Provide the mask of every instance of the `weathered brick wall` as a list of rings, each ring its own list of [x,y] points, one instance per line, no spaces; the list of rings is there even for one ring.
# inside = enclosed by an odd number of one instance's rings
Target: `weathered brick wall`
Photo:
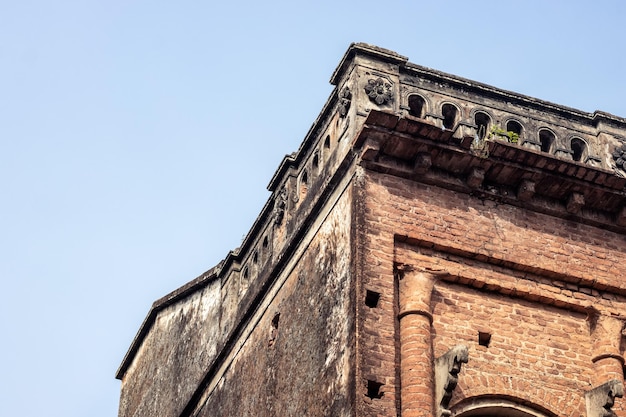
[[[295,260],[294,266],[273,298],[267,300],[261,315],[240,349],[224,361],[230,364],[216,386],[209,389],[198,416],[352,416],[354,397],[354,293],[350,252],[351,232],[351,196],[346,192],[299,258]]]
[[[619,266],[626,261],[626,242],[620,234],[525,210],[382,174],[362,171],[358,181],[364,186],[355,203],[364,216],[357,226],[357,241],[363,251],[357,263],[359,279],[358,300],[357,407],[362,415],[395,415],[400,409],[397,287],[393,269],[414,268],[437,272],[438,276],[431,302],[433,321],[432,332],[434,357],[440,356],[453,346],[462,343],[469,347],[469,363],[464,367],[451,406],[459,404],[466,398],[496,394],[528,402],[541,409],[565,416],[585,415],[585,391],[617,375],[592,361],[604,348],[602,343],[594,343],[594,338],[603,337],[593,328],[594,315],[624,317],[626,286],[619,274]],[[366,396],[368,380],[382,383],[380,399]],[[381,294],[375,308],[364,303],[368,291]],[[478,331],[492,334],[489,348],[478,344]],[[622,400],[618,400],[613,410],[624,417]]]
[[[456,344],[465,344],[469,349],[470,362],[463,369],[453,401],[484,395],[496,395],[517,397],[563,416],[579,416],[585,414],[584,390],[592,389],[591,380],[593,375],[591,357],[591,343],[588,324],[585,314],[543,305],[495,293],[488,293],[461,285],[443,283],[435,287],[433,296],[434,342],[435,357],[440,356]],[[488,346],[481,346],[478,342],[478,331],[488,332],[491,336]]]

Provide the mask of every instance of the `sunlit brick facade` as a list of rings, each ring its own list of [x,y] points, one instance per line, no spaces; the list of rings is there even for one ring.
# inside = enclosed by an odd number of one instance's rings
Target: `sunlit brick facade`
[[[300,416],[345,416],[460,417],[493,416],[626,417],[623,401],[624,325],[626,318],[626,282],[620,273],[626,262],[626,120],[603,112],[587,113],[496,88],[412,64],[394,52],[364,44],[351,45],[331,78],[335,89],[297,152],[284,159],[269,184],[270,198],[242,244],[214,268],[154,304],[117,373],[122,382],[119,417]]]

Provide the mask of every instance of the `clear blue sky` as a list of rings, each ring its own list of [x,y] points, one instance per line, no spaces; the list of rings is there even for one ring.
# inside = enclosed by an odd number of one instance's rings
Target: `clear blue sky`
[[[0,356],[2,360],[0,416],[116,417],[120,384],[113,376],[152,302],[213,266],[240,243],[269,195],[265,188],[283,156],[296,150],[332,89],[327,80],[350,42],[370,42],[408,56],[412,62],[586,111],[601,110],[626,117],[626,2],[618,1],[345,1],[285,2],[231,1],[5,0],[0,3],[0,255],[2,298],[0,305]]]

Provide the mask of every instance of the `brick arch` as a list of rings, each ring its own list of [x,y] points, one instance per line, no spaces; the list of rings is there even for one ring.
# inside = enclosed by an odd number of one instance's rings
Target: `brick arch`
[[[520,399],[506,396],[493,396],[481,396],[468,398],[455,405],[451,410],[452,417],[468,417],[491,416],[531,417],[559,417],[553,412],[535,404],[530,404],[527,402],[522,402]]]
[[[586,414],[585,401],[579,390],[564,387],[556,390],[554,386],[546,387],[540,379],[532,381],[514,378],[504,375],[488,375],[482,374],[472,375],[462,374],[459,379],[459,383],[453,395],[451,409],[456,409],[464,404],[483,398],[493,398],[505,399],[517,404],[530,405],[534,409],[546,416],[579,417]]]

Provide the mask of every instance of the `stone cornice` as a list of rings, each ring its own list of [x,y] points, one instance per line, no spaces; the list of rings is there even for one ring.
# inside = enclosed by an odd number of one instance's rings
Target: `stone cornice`
[[[354,142],[354,146],[361,155],[361,164],[368,169],[435,185],[483,198],[523,207],[532,210],[620,232],[625,231],[626,179],[606,170],[577,162],[565,160],[543,152],[531,150],[518,145],[498,140],[484,141],[485,155],[476,155],[471,148],[475,139],[469,129],[465,134],[441,128],[423,120],[372,110]]]

